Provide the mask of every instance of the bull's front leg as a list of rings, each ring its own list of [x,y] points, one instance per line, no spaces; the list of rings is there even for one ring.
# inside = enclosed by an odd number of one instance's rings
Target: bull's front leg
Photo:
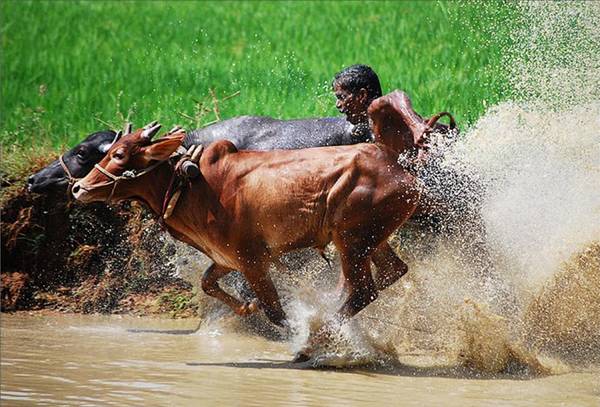
[[[244,303],[235,298],[222,290],[218,283],[219,279],[225,276],[234,270],[213,263],[204,273],[201,280],[201,285],[204,292],[209,295],[218,299],[230,307],[237,315],[244,316],[252,314],[258,310],[258,302],[256,298],[248,302]]]

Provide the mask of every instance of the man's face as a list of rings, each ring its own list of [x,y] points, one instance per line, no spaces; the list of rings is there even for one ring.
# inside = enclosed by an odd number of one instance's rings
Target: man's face
[[[367,110],[368,106],[367,104],[366,89],[361,89],[357,94],[353,94],[338,83],[334,83],[334,92],[336,99],[336,108],[342,113],[346,115],[346,119],[351,123],[355,125],[366,120],[367,116]]]

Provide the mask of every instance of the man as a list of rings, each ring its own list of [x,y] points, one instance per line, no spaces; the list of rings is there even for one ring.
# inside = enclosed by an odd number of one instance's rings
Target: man
[[[346,115],[346,120],[354,125],[353,133],[369,133],[373,130],[378,131],[377,126],[372,130],[369,121],[368,108],[374,100],[382,96],[380,81],[376,73],[367,65],[357,64],[346,68],[336,74],[332,83],[332,87],[336,100],[336,108],[342,113]],[[413,110],[411,102],[407,95],[400,91],[394,91],[393,95],[397,102],[393,113],[394,117],[384,120],[382,124],[393,121],[395,122],[387,127],[393,127],[393,131],[400,137],[410,136],[415,146],[425,147],[425,139],[428,133],[432,131],[423,118]]]
[[[355,126],[356,130],[362,132],[370,132],[367,110],[372,101],[377,98],[382,96],[382,92],[380,82],[378,76],[369,66],[363,65],[353,65],[344,69],[336,74],[332,83],[333,92],[336,98],[336,107],[341,113],[346,115],[346,120]]]
[[[294,119],[283,120],[258,116],[242,116],[222,121],[206,127],[189,132],[189,141],[206,145],[215,140],[228,139],[239,149],[259,150],[292,149],[339,145],[347,145],[371,141],[372,137],[367,112],[370,102],[383,95],[376,72],[366,65],[353,65],[336,74],[333,83],[333,88],[337,99],[336,106],[347,118],[337,117]]]

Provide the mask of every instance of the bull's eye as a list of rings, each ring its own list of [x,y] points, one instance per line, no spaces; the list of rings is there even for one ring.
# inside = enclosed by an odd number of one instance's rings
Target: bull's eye
[[[123,160],[125,157],[125,152],[122,150],[118,150],[113,153],[113,158],[115,158],[119,160]]]

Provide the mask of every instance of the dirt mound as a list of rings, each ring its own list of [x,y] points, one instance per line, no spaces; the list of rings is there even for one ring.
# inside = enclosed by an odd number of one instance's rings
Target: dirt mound
[[[170,260],[175,251],[175,243],[160,228],[149,213],[139,205],[131,204],[108,205],[99,203],[84,206],[70,201],[64,193],[46,195],[30,194],[25,187],[25,178],[13,179],[6,183],[3,178],[1,221],[2,255],[2,311],[47,308],[78,312],[131,312],[146,313],[171,311],[179,315],[193,313],[195,306],[191,285],[174,275]],[[37,160],[37,168],[43,164]],[[35,172],[35,166],[29,173]]]
[[[461,317],[462,322],[463,344],[459,357],[462,365],[482,372],[493,373],[526,374],[546,375],[552,372],[550,368],[543,365],[536,354],[527,349],[527,347],[512,336],[506,319],[492,312],[487,308],[470,300],[466,300]]]
[[[525,324],[532,342],[540,348],[544,350],[576,361],[600,363],[600,242],[594,242],[563,264],[560,271],[545,285],[534,299],[528,308],[525,315]]]

